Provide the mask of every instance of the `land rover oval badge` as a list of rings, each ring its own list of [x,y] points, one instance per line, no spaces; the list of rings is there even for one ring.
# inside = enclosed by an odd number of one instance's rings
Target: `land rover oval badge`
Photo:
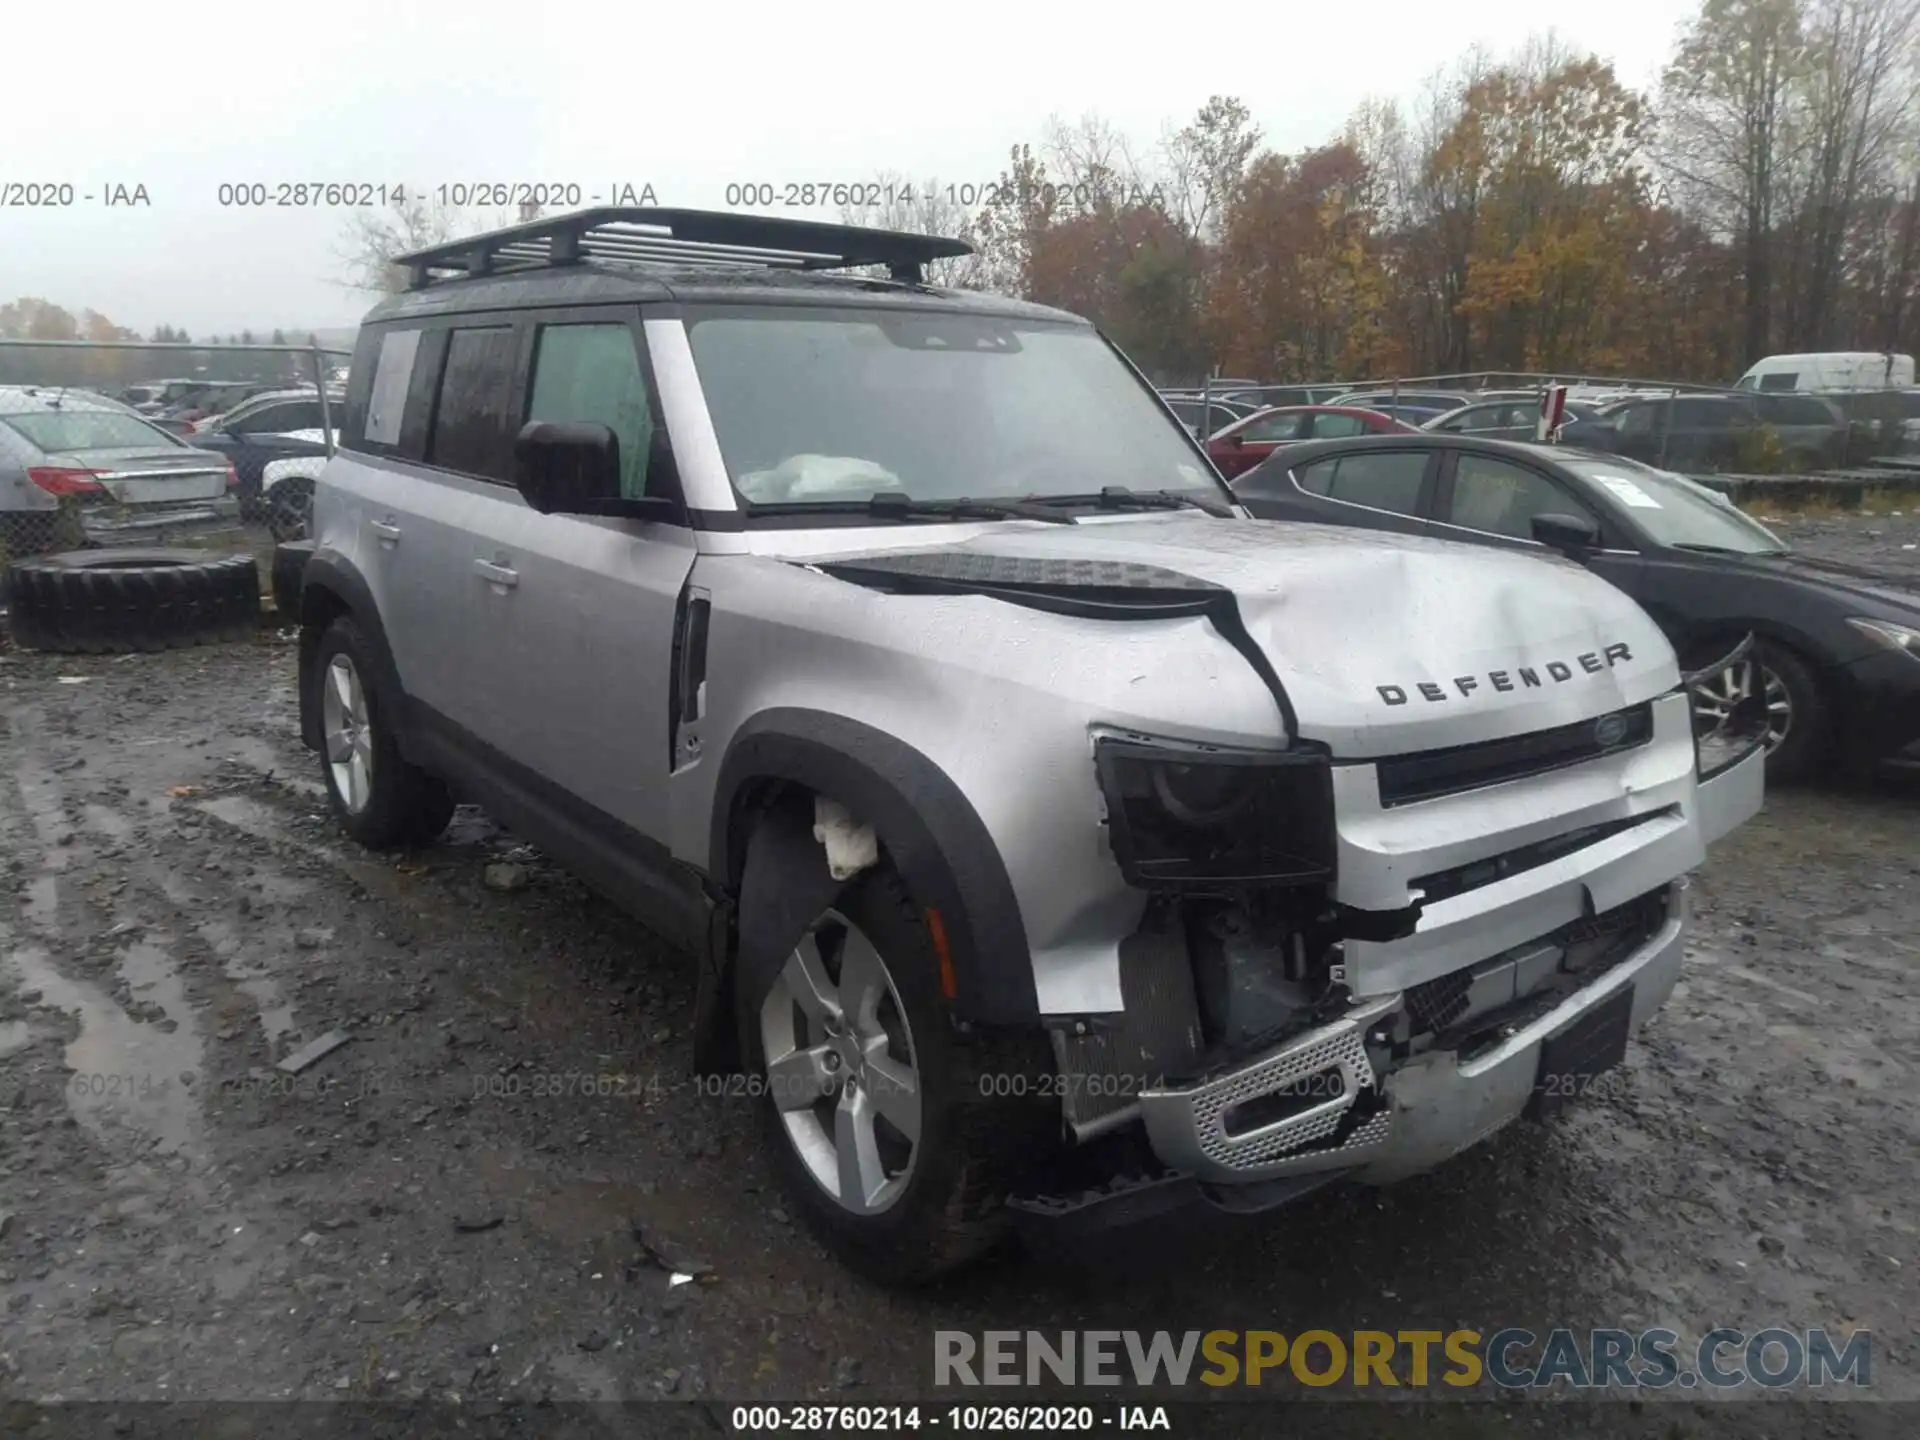
[[[1602,717],[1595,723],[1593,735],[1596,745],[1604,749],[1617,745],[1624,739],[1628,730],[1628,721],[1625,715],[1618,713],[1612,713]]]

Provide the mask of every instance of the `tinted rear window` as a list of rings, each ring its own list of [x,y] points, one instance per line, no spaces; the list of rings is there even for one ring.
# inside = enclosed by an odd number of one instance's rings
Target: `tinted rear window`
[[[502,481],[510,478],[510,432],[507,412],[509,384],[514,360],[514,330],[508,326],[452,330],[427,452],[428,463]]]

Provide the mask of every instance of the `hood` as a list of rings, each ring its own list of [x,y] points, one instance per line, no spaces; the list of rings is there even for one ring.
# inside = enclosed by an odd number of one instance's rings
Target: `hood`
[[[1829,590],[1869,599],[1882,606],[1891,606],[1909,611],[1909,619],[1920,618],[1920,581],[1912,574],[1789,552],[1783,555],[1764,555],[1729,557],[1740,568],[1822,586]]]
[[[1671,647],[1646,614],[1619,590],[1573,563],[1431,539],[1316,525],[1161,514],[1066,526],[997,527],[951,544],[812,559],[827,571],[883,582],[888,575],[938,577],[950,585],[1063,594],[1137,589],[1171,595],[1181,588],[1233,592],[1242,623],[1286,692],[1303,738],[1326,744],[1336,756],[1358,758],[1440,748],[1550,728],[1646,701],[1677,686],[1680,677]]]

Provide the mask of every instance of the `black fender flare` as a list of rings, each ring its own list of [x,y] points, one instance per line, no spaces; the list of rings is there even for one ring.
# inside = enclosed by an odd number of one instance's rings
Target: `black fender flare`
[[[1019,904],[997,846],[971,803],[951,778],[923,753],[881,730],[841,715],[799,708],[777,708],[755,715],[736,732],[721,763],[712,815],[708,875],[731,896],[737,896],[758,795],[783,782],[834,798],[872,829],[916,900],[939,911],[953,959],[956,1015],[982,1025],[1025,1026],[1038,1023],[1039,1011],[1031,958]]]
[[[303,743],[315,751],[323,748],[313,657],[326,627],[339,613],[350,614],[371,647],[376,674],[371,678],[387,703],[386,712],[395,718],[395,740],[404,755],[411,757],[412,746],[406,697],[371,589],[357,568],[336,550],[316,550],[305,563],[300,585],[299,698],[300,733]]]

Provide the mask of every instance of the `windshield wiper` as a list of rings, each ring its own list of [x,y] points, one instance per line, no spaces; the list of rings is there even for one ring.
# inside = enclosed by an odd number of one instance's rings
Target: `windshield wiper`
[[[1755,550],[1747,550],[1701,542],[1672,542],[1671,547],[1693,552],[1733,555],[1770,557],[1787,555],[1789,551],[1783,548],[1774,548]]]
[[[1127,486],[1104,486],[1098,494],[1054,495],[1034,498],[1040,503],[1047,505],[1093,505],[1103,509],[1141,508],[1146,509],[1169,509],[1194,508],[1219,518],[1231,518],[1234,512],[1225,502],[1192,494],[1168,490],[1136,491]]]
[[[862,512],[882,520],[975,518],[980,519],[1029,519],[1058,524],[1077,524],[1075,518],[1024,500],[962,497],[949,499],[919,499],[896,492],[879,492],[866,499],[828,500],[813,502],[748,502],[747,514],[796,514]]]

